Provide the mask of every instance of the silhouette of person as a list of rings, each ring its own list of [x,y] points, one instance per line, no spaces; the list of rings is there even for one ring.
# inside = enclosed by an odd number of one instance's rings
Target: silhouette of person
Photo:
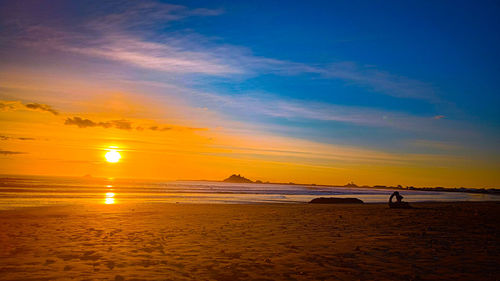
[[[389,199],[389,207],[392,208],[408,208],[410,207],[408,203],[402,201],[403,197],[398,191],[396,191],[392,193]],[[394,202],[392,201],[395,196],[396,198],[396,202]]]

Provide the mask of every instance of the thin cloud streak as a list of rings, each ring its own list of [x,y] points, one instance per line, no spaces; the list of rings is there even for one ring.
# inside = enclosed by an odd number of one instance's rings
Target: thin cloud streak
[[[346,63],[337,63],[328,68],[322,70],[318,70],[318,72],[327,77],[341,79],[355,83],[363,87],[367,87],[376,92],[399,98],[409,98],[426,100],[432,102],[440,102],[433,88],[430,84],[425,83],[402,76],[392,74],[372,67],[368,68],[359,66],[354,63],[344,62]]]
[[[100,42],[93,47],[89,46],[68,46],[64,45],[54,46],[55,48],[76,53],[109,59],[115,61],[126,63],[147,69],[184,74],[195,73],[210,75],[241,74],[244,71],[233,66],[225,64],[222,59],[220,59],[208,52],[200,52],[184,50],[166,43],[160,43],[144,41],[136,38],[124,35],[110,35],[102,38]]]
[[[443,141],[438,141],[421,139],[419,140],[415,140],[409,144],[416,147],[420,147],[434,149],[444,151],[452,151],[463,150],[464,148],[463,146],[455,142]]]
[[[251,52],[243,48],[234,46],[221,46],[207,49],[198,46],[188,38],[180,37],[161,42],[152,42],[124,33],[105,34],[96,42],[92,42],[87,46],[79,46],[61,42],[52,46],[57,49],[74,53],[97,57],[128,64],[146,69],[179,74],[200,74],[218,76],[253,76],[265,73],[272,73],[285,76],[294,76],[304,74],[315,74],[324,79],[340,79],[351,85],[367,88],[375,92],[398,98],[420,99],[432,102],[440,102],[431,85],[402,76],[392,74],[372,67],[368,68],[362,67],[352,62],[336,63],[324,66],[317,66],[268,58],[254,56]]]
[[[25,137],[13,137],[2,135],[0,135],[0,140],[18,140],[25,141],[36,140],[35,138]]]
[[[13,155],[26,154],[25,152],[13,151],[5,150],[1,150],[0,148],[0,155],[6,155],[4,156]]]
[[[53,114],[54,115],[59,115],[59,112],[55,110],[50,106],[45,104],[33,103],[29,103],[25,105],[25,106],[30,109],[37,110],[45,111]]]
[[[142,81],[124,80],[126,84],[133,85],[139,83],[150,91],[165,94],[173,92],[185,98],[194,107],[182,109],[190,115],[203,116],[201,121],[208,127],[219,126],[229,128],[233,131],[243,132],[270,131],[294,135],[304,131],[301,127],[304,122],[311,124],[315,122],[336,122],[356,125],[361,127],[387,129],[393,130],[393,132],[418,134],[422,138],[421,134],[427,134],[431,139],[438,135],[447,138],[451,137],[465,139],[474,138],[476,134],[475,130],[466,120],[436,119],[433,114],[425,115],[416,115],[394,110],[386,110],[366,107],[346,105],[337,105],[328,103],[286,98],[271,94],[256,94],[236,95],[216,93],[176,86],[169,83],[150,81]],[[292,122],[286,126],[281,123],[284,119]],[[271,122],[262,119],[267,117],[276,118]],[[294,127],[293,122],[300,123],[298,127]],[[463,130],[464,126],[471,129]]]
[[[77,116],[72,118],[68,117],[65,121],[64,125],[75,125],[80,128],[97,127],[110,128],[114,128],[124,130],[131,130],[132,128],[131,122],[126,120],[114,120],[103,122],[95,122],[89,119],[85,119]]]
[[[86,128],[99,127],[106,128],[113,128],[123,130],[132,130],[134,127],[134,123],[131,121],[123,119],[118,120],[100,121],[95,121],[88,119],[75,116],[75,117],[67,117],[64,123],[66,125],[73,125],[83,129]],[[141,131],[148,130],[161,132],[174,130],[177,131],[187,131],[204,130],[208,130],[205,128],[201,128],[189,127],[170,125],[154,125],[150,126],[135,126],[136,131]]]
[[[433,126],[435,120],[432,116],[426,117],[415,116],[399,112],[389,111],[385,111],[363,107],[335,105],[324,103],[285,99],[270,95],[242,96],[223,96],[214,94],[198,92],[194,94],[198,100],[210,107],[218,107],[224,110],[228,109],[239,112],[241,114],[251,114],[254,116],[264,116],[296,120],[330,121],[348,123],[352,123],[358,125],[372,127],[389,127],[407,130],[421,130]]]
[[[167,24],[174,21],[178,21],[190,17],[197,17],[217,16],[224,13],[224,9],[217,9],[199,8],[191,9],[182,5],[154,2],[156,1],[142,1],[138,2],[127,2],[123,3],[117,2],[112,5],[115,12],[105,15],[97,15],[85,24],[89,28],[97,30],[111,30],[122,29],[133,30],[139,27],[144,28],[156,28]]]
[[[210,154],[225,157],[240,157],[272,161],[294,163],[310,163],[316,166],[324,166],[329,167],[340,164],[345,165],[346,163],[357,164],[363,163],[368,164],[380,163],[400,165],[403,164],[411,164],[413,165],[430,161],[438,162],[441,161],[464,161],[463,157],[448,155],[440,155],[425,153],[397,153],[345,145],[328,144],[288,137],[280,137],[267,135],[253,136],[242,136],[239,143],[228,140],[210,146],[216,151],[210,151]]]
[[[0,110],[3,111],[9,111],[26,110],[47,112],[52,114],[55,115],[59,115],[59,112],[51,107],[50,105],[37,103],[31,103],[23,104],[22,102],[18,101],[0,101]]]

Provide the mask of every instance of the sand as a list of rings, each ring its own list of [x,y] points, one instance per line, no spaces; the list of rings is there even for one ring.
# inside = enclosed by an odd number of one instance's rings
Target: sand
[[[347,205],[274,204],[262,205],[142,204],[88,205],[28,208],[0,211],[0,280],[454,280],[496,280],[500,278],[499,203],[435,203],[431,204],[415,204],[420,209],[394,210],[380,204]]]

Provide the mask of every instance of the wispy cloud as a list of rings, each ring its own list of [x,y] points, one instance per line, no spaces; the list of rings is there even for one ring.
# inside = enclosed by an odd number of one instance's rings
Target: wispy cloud
[[[0,140],[23,140],[21,141],[35,140],[35,138],[25,137],[13,137],[2,135],[0,135]]]
[[[199,46],[188,37],[174,37],[155,42],[145,40],[130,34],[120,33],[103,35],[99,41],[89,46],[83,46],[61,45],[56,47],[62,50],[98,57],[129,64],[146,69],[183,74],[195,73],[219,76],[238,75],[256,75],[270,73],[287,76],[293,76],[305,74],[315,74],[324,79],[338,79],[344,81],[348,85],[366,88],[375,92],[399,98],[406,98],[426,100],[432,102],[440,102],[432,85],[420,81],[399,75],[392,74],[374,67],[364,67],[352,62],[344,62],[325,65],[311,65],[269,58],[255,56],[245,48],[227,45],[208,48]]]
[[[366,107],[339,105],[317,102],[289,99],[285,99],[278,96],[270,95],[247,95],[233,96],[227,95],[223,96],[209,93],[197,92],[193,94],[199,102],[206,105],[211,108],[218,108],[224,111],[237,112],[240,116],[246,114],[254,116],[263,116],[281,118],[291,120],[329,121],[355,124],[363,126],[378,127],[389,127],[407,130],[426,130],[434,127],[434,116],[417,116],[401,112],[395,111],[380,110]]]
[[[65,121],[64,125],[75,125],[79,127],[80,128],[97,127],[110,128],[114,128],[124,130],[131,130],[132,128],[132,122],[131,122],[127,120],[113,120],[102,122],[96,122],[89,119],[85,119],[77,116],[75,117],[68,117]]]
[[[304,165],[345,168],[345,163],[370,164],[381,163],[394,165],[424,163],[427,161],[464,161],[463,157],[459,157],[451,155],[447,155],[423,153],[397,153],[345,145],[328,144],[307,140],[297,139],[289,137],[280,137],[269,135],[263,135],[257,136],[251,135],[240,138],[238,142],[234,142],[232,138],[213,145],[211,154],[226,157],[244,158],[293,163],[300,163]]]
[[[139,27],[144,28],[160,28],[169,23],[174,21],[178,21],[189,17],[198,16],[204,17],[207,16],[218,16],[225,12],[223,9],[196,8],[192,9],[186,6],[174,4],[164,3],[153,1],[127,2],[120,2],[116,1],[111,3],[113,12],[108,14],[102,15],[98,13],[89,20],[85,25],[91,28],[101,30],[132,29]]]
[[[128,35],[120,34],[102,36],[98,42],[94,42],[91,46],[82,46],[68,45],[62,44],[53,46],[59,49],[76,53],[98,57],[129,64],[143,68],[167,72],[179,73],[182,74],[197,73],[211,75],[221,75],[243,73],[243,70],[233,65],[227,64],[223,58],[209,52],[187,50],[166,42],[155,42],[147,41]]]
[[[11,37],[18,43],[35,48],[46,50],[50,49],[101,58],[142,68],[166,72],[185,74],[194,73],[212,75],[224,75],[244,72],[235,64],[230,64],[224,61],[224,57],[219,54],[225,50],[216,51],[220,46],[213,49],[201,47],[200,41],[202,36],[190,33],[159,35],[153,32],[157,29],[161,29],[168,23],[190,17],[197,17],[216,16],[223,13],[223,9],[215,9],[199,8],[191,9],[185,6],[162,3],[151,1],[139,2],[112,2],[113,12],[108,14],[96,13],[87,17],[84,21],[70,28],[63,26],[54,26],[39,24],[23,23],[21,19],[15,22],[12,33],[4,32],[6,37]]]
[[[412,146],[430,149],[442,150],[447,151],[454,151],[462,149],[464,149],[464,147],[457,143],[456,142],[442,141],[428,140],[423,139],[419,140],[416,140],[412,142],[411,143]]]
[[[399,75],[392,74],[388,72],[372,67],[363,67],[351,62],[344,62],[342,63],[336,63],[325,69],[318,70],[318,72],[325,76],[344,80],[348,82],[354,83],[362,87],[367,87],[372,90],[381,93],[395,97],[402,98],[420,99],[438,103],[439,100],[432,85],[423,82]]]
[[[0,148],[0,155],[12,155],[25,154],[25,152],[13,151],[5,150],[1,150]]]
[[[29,103],[25,105],[25,106],[30,109],[44,111],[51,113],[55,115],[59,115],[59,112],[55,110],[50,106],[46,104],[33,103]]]
[[[147,129],[153,131],[157,131],[161,132],[174,130],[179,131],[199,131],[208,130],[207,128],[189,127],[182,126],[164,125],[152,125],[154,126],[147,127]]]
[[[182,126],[174,125],[157,125],[159,124],[145,126],[143,125],[136,125],[131,121],[123,119],[118,120],[100,121],[95,121],[88,119],[75,116],[75,117],[67,117],[64,123],[66,125],[73,125],[82,128],[102,127],[103,128],[114,128],[122,130],[131,130],[135,128],[137,131],[141,131],[148,130],[161,132],[174,130],[177,131],[185,131],[206,130],[206,128],[199,128]]]

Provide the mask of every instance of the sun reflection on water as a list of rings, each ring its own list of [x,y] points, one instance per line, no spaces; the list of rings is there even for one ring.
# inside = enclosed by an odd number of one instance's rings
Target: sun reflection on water
[[[107,204],[113,204],[117,203],[115,201],[114,195],[115,197],[115,193],[111,192],[107,192],[105,195],[105,198],[104,203]]]

